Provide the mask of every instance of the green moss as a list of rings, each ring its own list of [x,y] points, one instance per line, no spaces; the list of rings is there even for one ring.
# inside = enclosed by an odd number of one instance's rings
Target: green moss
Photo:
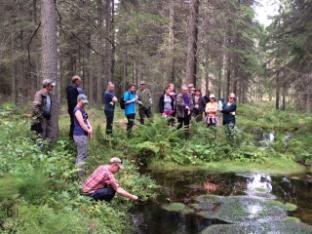
[[[294,204],[290,203],[286,202],[288,203],[283,203],[279,201],[275,200],[272,200],[268,201],[268,204],[273,206],[277,206],[287,211],[295,211],[297,208],[298,207]]]
[[[175,212],[183,214],[189,214],[194,212],[194,210],[182,203],[176,202],[168,204],[166,204],[162,205],[162,209],[163,209],[170,212]]]
[[[171,162],[167,162],[165,163],[157,161],[153,161],[149,166],[150,169],[157,171],[170,171],[174,170],[185,171],[202,170],[206,170],[215,173],[238,172],[260,172],[267,173],[273,175],[287,175],[304,173],[307,169],[293,160],[288,158],[273,158],[268,161],[263,162],[259,163],[248,163],[248,165],[244,162],[235,162],[229,160],[207,163],[203,163],[199,165],[182,165]]]

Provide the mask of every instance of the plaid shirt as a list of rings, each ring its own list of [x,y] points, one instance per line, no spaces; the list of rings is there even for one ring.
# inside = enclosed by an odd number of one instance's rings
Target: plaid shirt
[[[107,165],[102,165],[97,168],[86,181],[83,186],[83,192],[86,193],[92,194],[93,193],[97,190],[101,188],[108,187],[112,187],[115,191],[118,189],[119,185],[112,172],[108,169],[110,167]]]

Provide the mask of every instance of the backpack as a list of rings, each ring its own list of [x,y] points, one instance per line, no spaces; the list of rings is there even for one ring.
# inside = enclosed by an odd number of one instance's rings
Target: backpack
[[[120,107],[123,111],[125,108],[125,104],[124,95],[122,95],[120,99]]]

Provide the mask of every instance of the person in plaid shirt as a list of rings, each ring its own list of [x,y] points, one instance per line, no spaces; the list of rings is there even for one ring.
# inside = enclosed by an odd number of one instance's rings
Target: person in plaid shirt
[[[108,165],[102,165],[97,168],[89,177],[85,182],[82,189],[84,193],[90,196],[95,200],[100,200],[111,201],[115,195],[116,192],[122,196],[134,201],[138,200],[138,196],[131,194],[122,188],[120,186],[114,176],[114,174],[118,172],[123,168],[122,161],[116,157],[112,157]]]

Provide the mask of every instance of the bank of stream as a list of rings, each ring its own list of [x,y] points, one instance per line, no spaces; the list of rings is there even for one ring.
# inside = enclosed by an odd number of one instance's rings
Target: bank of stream
[[[213,174],[206,170],[197,170],[195,171],[151,171],[147,172],[154,178],[159,186],[159,195],[156,200],[135,207],[132,211],[133,222],[136,228],[136,233],[160,233],[164,234],[181,233],[252,233],[256,234],[263,233],[312,233],[312,177],[309,173],[289,176],[273,176],[261,173],[237,173]]]

